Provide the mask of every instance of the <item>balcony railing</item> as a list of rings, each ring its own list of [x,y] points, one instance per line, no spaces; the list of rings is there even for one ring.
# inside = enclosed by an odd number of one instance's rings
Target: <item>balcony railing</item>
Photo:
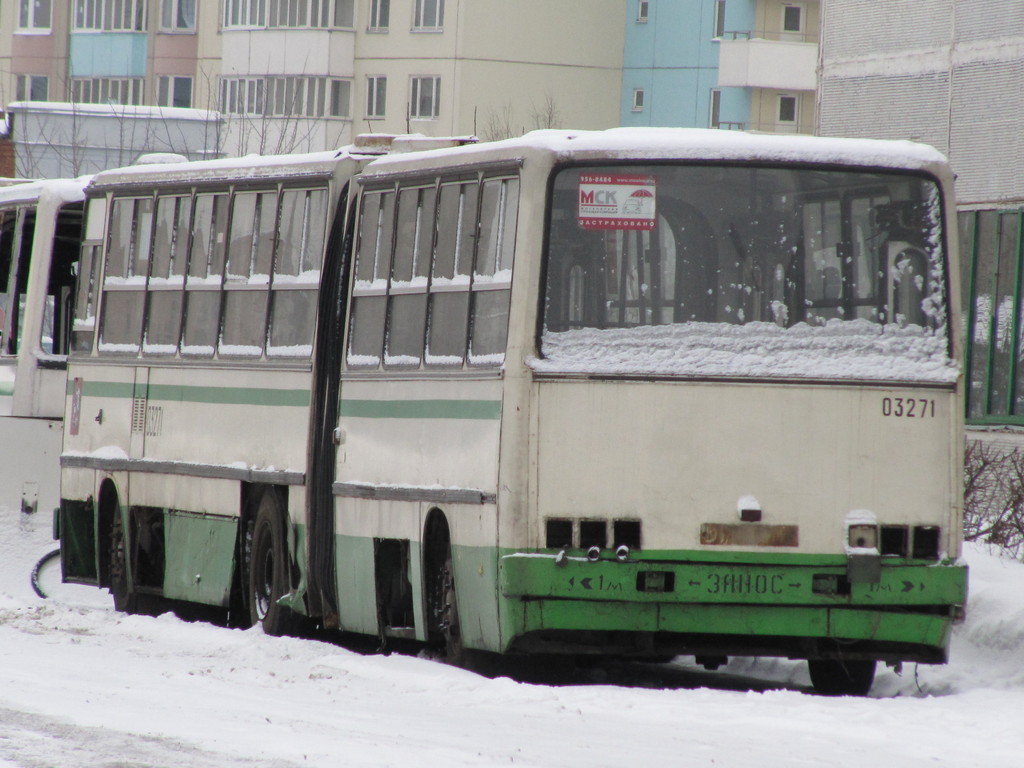
[[[725,30],[719,39],[728,40],[750,40],[754,39],[774,41],[819,43],[819,35],[817,31],[811,32],[794,32],[771,30],[753,30],[735,31]]]

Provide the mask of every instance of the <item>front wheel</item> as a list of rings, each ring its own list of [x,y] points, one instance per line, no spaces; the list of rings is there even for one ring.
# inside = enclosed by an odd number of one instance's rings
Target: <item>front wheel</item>
[[[808,664],[811,681],[816,692],[825,695],[843,695],[864,696],[870,691],[875,675],[876,661],[870,660],[810,659]]]
[[[267,635],[287,635],[293,628],[295,614],[278,602],[289,590],[287,547],[283,516],[275,497],[272,493],[265,493],[259,505],[252,531],[248,573],[248,592],[250,615],[253,624],[260,623]]]

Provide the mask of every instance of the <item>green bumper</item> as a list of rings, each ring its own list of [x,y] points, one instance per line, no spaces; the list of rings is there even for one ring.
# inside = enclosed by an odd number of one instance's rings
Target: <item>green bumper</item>
[[[745,636],[755,645],[757,636],[854,641],[932,649],[925,656],[944,657],[953,620],[961,613],[967,597],[967,567],[961,564],[882,563],[878,579],[872,583],[850,583],[845,558],[786,556],[771,564],[743,562],[742,556],[733,556],[729,562],[696,562],[680,552],[658,560],[620,562],[610,559],[561,558],[546,554],[512,553],[500,558],[499,587],[504,599],[519,604],[517,634],[541,631],[616,631]]]

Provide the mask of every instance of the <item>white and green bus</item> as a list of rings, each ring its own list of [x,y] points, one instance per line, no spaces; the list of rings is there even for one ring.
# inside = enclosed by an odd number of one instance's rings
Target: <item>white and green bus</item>
[[[808,659],[815,688],[827,692],[867,692],[878,661],[942,663],[966,599],[966,567],[960,562],[962,426],[952,174],[941,155],[923,145],[673,129],[622,129],[600,132],[541,131],[514,140],[387,155],[364,164],[348,155],[216,174],[194,169],[100,173],[89,188],[85,256],[94,279],[79,293],[80,342],[70,360],[60,522],[65,579],[109,587],[120,609],[148,610],[155,601],[182,600],[227,608],[238,622],[282,634],[308,622],[349,632],[435,643],[455,659],[470,651],[661,658],[687,653],[712,668],[731,655]]]
[[[0,469],[0,506],[32,513],[40,509],[54,510],[59,500],[59,457],[62,446],[62,421],[65,405],[66,360],[71,340],[71,309],[80,251],[85,178],[74,180],[45,180],[12,182],[0,188]]]

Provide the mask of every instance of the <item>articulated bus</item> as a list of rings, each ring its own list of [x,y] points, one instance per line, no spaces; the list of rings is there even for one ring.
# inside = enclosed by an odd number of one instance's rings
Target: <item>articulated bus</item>
[[[65,394],[66,358],[71,340],[71,309],[80,251],[85,178],[74,180],[22,181],[0,188],[0,468],[0,507],[19,508],[26,513],[55,508],[58,503],[59,473]]]
[[[455,661],[474,653],[591,655],[657,659],[689,654],[711,669],[733,655],[807,659],[813,685],[822,692],[867,693],[878,663],[943,663],[966,600],[966,570],[960,555],[962,426],[952,174],[940,153],[913,143],[783,137],[681,129],[618,129],[598,132],[541,131],[505,141],[388,154],[366,162],[351,156],[211,172],[198,168],[100,173],[88,189],[84,266],[69,373],[60,516],[65,579],[108,587],[121,610],[150,610],[164,601],[187,601],[226,608],[235,623],[284,634],[306,625],[434,644]]]

